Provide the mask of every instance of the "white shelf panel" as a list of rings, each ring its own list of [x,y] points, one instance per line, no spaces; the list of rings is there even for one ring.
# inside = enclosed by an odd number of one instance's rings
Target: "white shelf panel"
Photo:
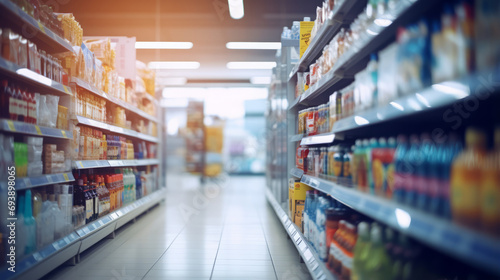
[[[138,166],[159,165],[159,159],[135,159],[133,160],[81,160],[73,162],[73,169],[89,169],[98,168],[119,167],[129,167]]]
[[[303,235],[297,226],[292,222],[288,216],[283,210],[274,197],[270,190],[266,188],[266,196],[268,201],[272,206],[275,212],[298,251],[310,273],[313,279],[318,280],[337,280],[334,276],[327,268],[324,262],[319,257],[315,251]]]
[[[331,133],[324,133],[326,134],[321,134],[305,137],[301,139],[301,145],[312,145],[325,144],[329,144],[333,142],[335,138],[335,134]]]
[[[158,143],[158,138],[148,135],[131,130],[122,128],[117,126],[111,125],[84,117],[80,116],[76,116],[76,121],[80,124],[90,126],[104,130],[106,130],[114,133],[132,137],[146,141],[157,143]]]
[[[340,202],[359,212],[409,235],[425,244],[475,265],[500,275],[500,266],[497,264],[500,259],[500,240],[492,238],[488,236],[457,225],[447,220],[442,219],[421,211],[396,202],[375,196],[342,186],[332,182],[308,175],[302,175],[301,182],[330,195]]]

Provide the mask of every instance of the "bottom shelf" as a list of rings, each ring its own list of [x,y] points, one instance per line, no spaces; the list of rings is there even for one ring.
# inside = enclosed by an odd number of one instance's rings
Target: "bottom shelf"
[[[276,200],[270,190],[266,188],[266,196],[268,201],[272,206],[277,215],[298,251],[301,257],[304,261],[313,279],[322,280],[336,280],[333,274],[330,273],[325,264],[319,257],[315,251],[308,242],[303,235],[299,229],[290,219],[283,209]]]
[[[155,205],[164,200],[165,194],[165,189],[161,189],[96,220],[72,232],[66,236],[30,255],[25,257],[15,264],[15,272],[7,270],[8,266],[0,273],[0,279],[38,279],[75,256],[79,254],[107,236],[112,233],[117,229]]]

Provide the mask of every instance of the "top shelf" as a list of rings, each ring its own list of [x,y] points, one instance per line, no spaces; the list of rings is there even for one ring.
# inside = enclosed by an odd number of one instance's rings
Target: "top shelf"
[[[324,46],[328,44],[330,41],[340,29],[354,19],[361,11],[366,4],[367,1],[363,0],[359,1],[348,0],[344,0],[341,4],[336,6],[315,36],[311,41],[307,49],[297,64],[292,70],[289,76],[289,80],[293,78],[298,72],[304,72],[313,61],[319,57],[323,50]]]
[[[12,27],[16,30],[23,36],[36,43],[40,47],[49,53],[73,52],[73,48],[69,42],[59,36],[29,15],[9,0],[0,0],[0,8],[2,11],[2,17],[9,22],[18,23],[18,25]]]
[[[70,82],[77,86],[95,94],[105,99],[110,102],[123,108],[139,116],[154,122],[158,123],[157,118],[141,110],[134,106],[114,97],[109,95],[90,84],[78,78],[72,77]]]

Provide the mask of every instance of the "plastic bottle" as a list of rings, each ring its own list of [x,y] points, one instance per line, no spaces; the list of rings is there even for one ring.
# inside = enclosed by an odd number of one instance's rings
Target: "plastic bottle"
[[[27,243],[28,235],[27,229],[24,222],[25,210],[25,198],[24,194],[18,194],[17,200],[18,200],[17,216],[16,227],[16,257],[20,258],[24,256],[28,242]]]
[[[405,203],[411,206],[416,206],[417,188],[417,167],[421,164],[420,145],[419,141],[418,136],[414,135],[410,135],[410,146],[407,154],[406,155],[405,163],[408,168],[407,173],[408,177],[404,180],[405,196]]]
[[[316,219],[316,211],[317,203],[318,191],[314,190],[311,197],[311,205],[309,215],[309,232],[308,239],[310,243],[314,246],[314,241],[316,237],[315,235],[316,231],[316,227],[315,223]]]
[[[495,150],[489,154],[484,164],[482,174],[480,198],[481,212],[481,224],[483,229],[487,232],[495,236],[500,235],[500,128],[496,128],[494,135],[495,145]]]
[[[306,195],[305,206],[303,213],[302,226],[303,233],[306,240],[309,240],[309,214],[310,210],[309,209],[311,206],[311,202],[312,192],[314,191],[308,190],[310,191],[306,191]]]
[[[420,158],[419,163],[416,168],[416,187],[417,191],[416,204],[417,208],[422,209],[420,210],[428,211],[430,206],[431,188],[430,190],[432,178],[432,169],[436,170],[437,164],[437,150],[428,133],[424,133],[421,137]]]
[[[371,226],[371,232],[370,236],[371,246],[368,247],[368,253],[367,260],[364,267],[364,271],[366,271],[368,278],[365,279],[378,280],[383,280],[390,279],[391,271],[391,266],[390,259],[385,249],[385,246],[383,242],[383,236],[381,227],[376,224]]]
[[[365,152],[367,156],[367,175],[369,191],[370,193],[375,194],[375,187],[373,177],[373,168],[372,164],[373,162],[372,157],[372,153],[373,149],[375,149],[379,147],[379,143],[376,138],[371,138],[369,144],[368,148],[365,151]]]
[[[291,39],[294,40],[299,40],[300,38],[300,22],[298,21],[293,21],[293,24],[291,30]]]
[[[36,223],[33,214],[32,209],[31,190],[27,189],[25,194],[24,213],[24,223],[26,231],[26,245],[25,254],[29,254],[36,251]]]
[[[366,71],[368,72],[370,80],[369,89],[371,91],[371,95],[366,102],[365,110],[377,106],[378,94],[377,86],[378,80],[378,59],[377,54],[373,53],[374,54],[371,54],[369,63],[367,64]]]
[[[486,152],[486,135],[481,131],[474,128],[469,128],[466,132],[466,148],[455,160],[452,166],[451,177],[451,205],[453,220],[461,224],[477,228],[480,223],[480,215],[481,173],[481,169],[484,165],[484,161]]]
[[[370,230],[368,222],[362,222],[358,224],[358,237],[354,249],[353,268],[351,278],[353,280],[358,280],[367,279],[366,274],[364,270],[365,265],[368,259],[368,253],[370,250],[371,243],[370,242]]]

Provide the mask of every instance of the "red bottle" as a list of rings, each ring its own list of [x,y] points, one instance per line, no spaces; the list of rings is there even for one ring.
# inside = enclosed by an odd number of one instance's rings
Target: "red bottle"
[[[1,87],[0,105],[3,110],[0,110],[0,118],[8,119],[11,117],[10,116],[9,112],[10,108],[9,104],[10,98],[9,92],[10,90],[8,86],[8,82],[7,80],[3,80],[1,84],[2,88]]]
[[[31,122],[31,123],[36,125],[37,123],[37,110],[36,105],[35,94],[33,93],[29,93],[29,114]]]

